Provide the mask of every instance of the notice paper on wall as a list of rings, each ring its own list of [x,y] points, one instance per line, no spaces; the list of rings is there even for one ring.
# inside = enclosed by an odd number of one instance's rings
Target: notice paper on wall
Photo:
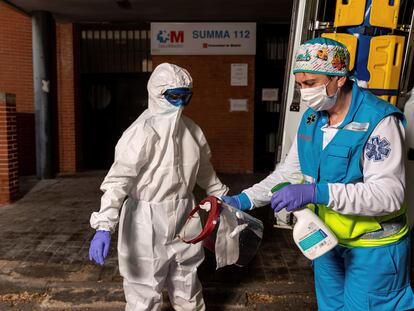
[[[262,88],[262,101],[278,101],[278,93],[279,89],[277,88]]]
[[[248,86],[248,64],[238,63],[240,64],[231,64],[231,86]]]
[[[241,111],[247,112],[248,110],[248,99],[230,99],[230,112]]]

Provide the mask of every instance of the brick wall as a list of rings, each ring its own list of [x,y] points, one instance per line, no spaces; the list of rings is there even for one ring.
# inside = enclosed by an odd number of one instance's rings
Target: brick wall
[[[0,19],[1,23],[0,28],[0,90],[15,94],[16,96],[16,106],[17,112],[27,112],[34,113],[33,92],[33,75],[32,52],[32,31],[31,18],[16,11],[0,1]]]
[[[184,113],[197,123],[202,129],[206,136],[212,152],[212,162],[217,172],[234,173],[253,173],[253,160],[254,84],[254,77],[255,67],[254,56],[210,56],[152,56],[154,67],[163,62],[170,62],[186,68],[192,76],[194,81],[194,94],[190,105],[184,109]],[[230,85],[231,63],[248,63],[248,86],[244,87]],[[248,112],[230,112],[229,98],[236,99],[248,99]]]
[[[16,112],[16,99],[15,95],[3,93],[0,93],[0,204],[7,204],[17,198],[19,185],[18,182],[18,161],[17,157],[18,151],[17,147]]]
[[[152,58],[154,64],[166,61],[178,64],[188,69],[194,78],[194,96],[191,104],[183,112],[193,119],[204,131],[213,153],[212,162],[218,172],[230,172],[249,173],[253,171],[253,121],[254,93],[254,56],[157,56]],[[25,115],[17,118],[18,136],[18,144],[24,152],[19,154],[19,159],[22,163],[22,174],[35,173],[34,122],[26,122],[34,112],[33,93],[33,78],[31,24],[31,19],[0,2],[0,18],[2,22],[0,29],[0,89],[7,92],[16,94],[16,111]],[[73,39],[74,33],[73,25],[68,23],[56,23],[57,98],[58,122],[58,141],[59,173],[69,173],[76,172],[77,132],[75,96],[74,51]],[[249,67],[249,85],[245,87],[238,87],[230,86],[230,71],[232,63],[247,63]],[[229,112],[229,98],[239,99],[248,98],[249,112]]]
[[[67,23],[56,23],[56,39],[57,61],[57,85],[58,92],[57,96],[58,104],[58,121],[59,143],[59,173],[71,173],[76,171],[76,162],[75,109],[74,69],[73,30],[73,24]]]
[[[15,10],[2,2],[0,2],[0,90],[16,95],[17,127],[18,134],[17,141],[19,151],[19,175],[30,175],[35,174],[36,170],[35,164],[34,111],[33,73],[32,50],[32,29],[31,18]]]

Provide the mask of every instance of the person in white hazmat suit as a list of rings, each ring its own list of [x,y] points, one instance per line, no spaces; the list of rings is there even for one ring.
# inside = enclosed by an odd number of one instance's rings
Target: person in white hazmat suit
[[[407,100],[404,106],[404,113],[407,121],[406,134],[406,146],[408,153],[408,158],[410,161],[414,160],[414,87],[407,95]]]
[[[414,87],[407,95],[404,107],[404,114],[406,118],[407,122],[405,133],[406,134],[405,141],[406,148],[407,152],[406,173],[406,184],[407,184],[405,193],[408,207],[408,215],[410,222],[411,229],[413,228],[414,222],[414,191],[412,191],[414,183]]]
[[[156,67],[148,82],[149,101],[148,108],[123,134],[115,148],[115,160],[101,186],[103,193],[100,211],[92,213],[90,221],[92,228],[98,230],[91,242],[89,258],[102,265],[108,253],[111,235],[119,221],[118,256],[120,272],[124,279],[123,285],[127,303],[126,310],[160,310],[162,303],[162,288],[167,287],[170,300],[175,310],[205,310],[201,285],[197,276],[197,268],[205,258],[201,244],[185,244],[181,239],[187,216],[196,204],[192,192],[196,183],[206,190],[207,195],[223,196],[229,190],[218,178],[210,162],[210,149],[202,131],[193,121],[181,114],[183,106],[191,99],[192,78],[186,70],[173,64],[163,63]],[[201,230],[201,222],[191,228],[185,227],[186,232]],[[123,206],[119,220],[119,209]]]

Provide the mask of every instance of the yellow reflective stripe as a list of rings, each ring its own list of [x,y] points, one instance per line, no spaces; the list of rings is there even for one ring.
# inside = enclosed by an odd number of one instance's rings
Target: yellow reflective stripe
[[[338,213],[325,205],[318,204],[317,207],[318,211],[318,215],[337,237],[341,245],[351,247],[353,246],[366,247],[383,245],[395,242],[402,238],[409,230],[408,222],[397,234],[381,239],[360,239],[359,237],[363,234],[381,229],[380,223],[388,221],[406,213],[407,205],[404,203],[399,211],[385,216],[366,216],[344,215]],[[308,207],[315,212],[315,205],[309,203]]]
[[[385,238],[379,239],[368,240],[366,239],[344,240],[339,240],[339,244],[346,247],[369,247],[386,245],[392,243],[399,241],[402,238],[409,232],[409,225],[407,222],[406,225],[396,234]]]

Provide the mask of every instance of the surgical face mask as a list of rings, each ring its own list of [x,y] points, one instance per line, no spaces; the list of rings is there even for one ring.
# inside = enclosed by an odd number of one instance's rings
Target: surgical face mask
[[[301,102],[308,106],[310,108],[316,111],[323,111],[331,109],[335,105],[337,98],[339,87],[335,94],[328,97],[326,88],[328,84],[329,84],[331,80],[326,84],[316,87],[310,88],[300,89],[301,95]]]
[[[177,107],[181,107],[185,106],[190,102],[192,95],[192,91],[188,88],[177,88],[173,89],[170,89],[164,92],[164,96],[169,103]]]

